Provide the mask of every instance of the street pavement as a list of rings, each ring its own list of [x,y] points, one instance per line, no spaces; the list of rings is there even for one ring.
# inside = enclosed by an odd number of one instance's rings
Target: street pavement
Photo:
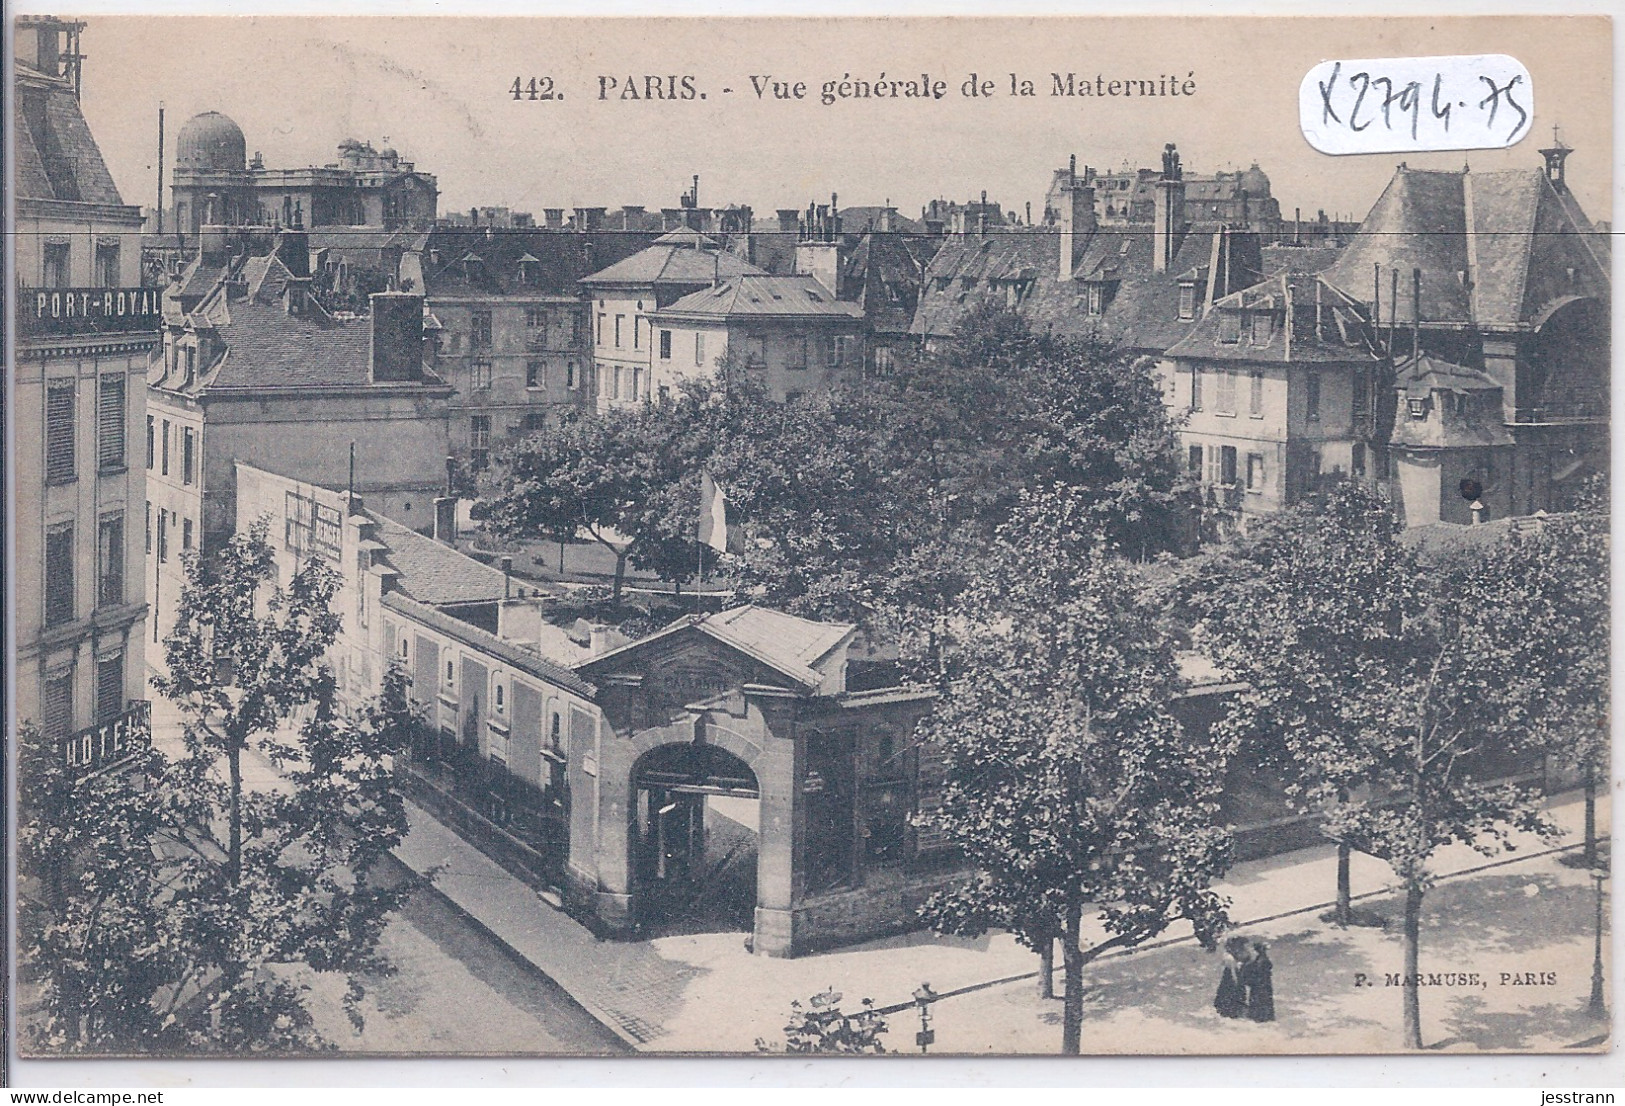
[[[548,975],[629,1045],[646,1052],[752,1052],[758,1039],[781,1040],[790,1002],[834,987],[851,1010],[866,996],[881,1007],[906,1006],[922,981],[944,998],[934,1005],[935,1052],[1053,1054],[1060,1049],[1060,1002],[1036,996],[1036,957],[1005,933],[968,941],[915,933],[788,960],[752,956],[741,932],[692,934],[639,941],[601,941],[414,805],[409,835],[396,854],[420,874],[436,868],[435,888],[521,957]],[[1346,1053],[1400,1048],[1400,987],[1383,985],[1383,976],[1400,970],[1399,927],[1338,929],[1320,921],[1335,884],[1335,851],[1327,846],[1237,865],[1222,886],[1240,933],[1267,941],[1275,964],[1278,1020],[1265,1026],[1220,1020],[1209,1007],[1220,964],[1177,926],[1147,948],[1104,958],[1087,968],[1086,1053]],[[1463,1051],[1560,1049],[1589,1042],[1603,1031],[1584,1012],[1589,990],[1595,897],[1588,874],[1563,866],[1550,845],[1519,836],[1514,852],[1488,858],[1462,846],[1441,850],[1434,869],[1442,879],[1423,907],[1422,970],[1478,973],[1473,985],[1428,987],[1422,994],[1424,1041],[1433,1047]],[[1365,907],[1398,919],[1390,871],[1379,861],[1356,855],[1352,882]],[[912,1052],[918,1015],[908,1008],[889,1016],[888,1049]],[[1578,840],[1582,806],[1566,795],[1551,810],[1572,844]]]

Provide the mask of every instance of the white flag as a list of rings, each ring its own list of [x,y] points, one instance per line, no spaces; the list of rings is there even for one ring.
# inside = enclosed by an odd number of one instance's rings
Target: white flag
[[[707,471],[702,471],[701,501],[698,528],[698,540],[720,553],[727,551],[727,507],[725,495]]]

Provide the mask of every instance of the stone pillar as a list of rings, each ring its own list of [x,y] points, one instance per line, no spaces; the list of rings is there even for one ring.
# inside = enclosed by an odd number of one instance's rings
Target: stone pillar
[[[804,814],[800,800],[800,784],[804,770],[804,753],[796,739],[796,693],[749,686],[745,689],[752,711],[760,711],[763,748],[754,767],[760,793],[757,892],[753,940],[755,954],[788,957],[798,951],[794,909],[801,893],[800,862]]]
[[[627,929],[634,926],[630,848],[630,820],[634,801],[632,772],[635,755],[629,735],[636,731],[637,699],[642,694],[640,677],[618,677],[601,695],[605,723],[601,723],[596,780],[598,800],[595,851],[597,878],[594,909],[598,917],[611,929]]]

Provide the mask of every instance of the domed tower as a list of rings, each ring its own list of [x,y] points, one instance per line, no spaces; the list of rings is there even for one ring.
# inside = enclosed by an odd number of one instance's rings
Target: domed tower
[[[246,169],[246,142],[242,131],[230,118],[218,112],[208,111],[194,116],[184,124],[177,137],[176,168],[208,170],[242,171]]]
[[[252,176],[247,164],[246,140],[242,131],[232,119],[218,112],[210,111],[193,116],[181,127],[176,140],[172,185],[174,228],[183,235],[198,234],[204,225],[237,225],[253,220]]]

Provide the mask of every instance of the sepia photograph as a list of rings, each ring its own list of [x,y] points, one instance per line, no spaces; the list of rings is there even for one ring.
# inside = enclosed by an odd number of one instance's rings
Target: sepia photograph
[[[1613,22],[1605,16],[655,18],[86,14],[11,14],[7,391],[11,1047],[21,1059],[634,1056],[1315,1056],[1608,1053],[1612,1048],[1610,434]]]

